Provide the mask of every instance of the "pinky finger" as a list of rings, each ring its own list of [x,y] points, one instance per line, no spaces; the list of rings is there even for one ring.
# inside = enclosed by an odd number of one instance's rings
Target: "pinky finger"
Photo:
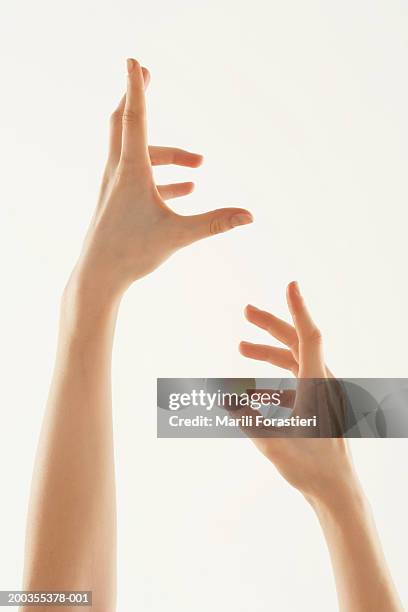
[[[158,185],[157,188],[161,197],[165,200],[180,197],[185,196],[191,193],[194,189],[194,183],[190,182],[184,182],[182,183],[178,183],[163,185]]]
[[[298,372],[298,365],[290,350],[261,344],[256,344],[248,342],[240,342],[239,349],[242,355],[248,358],[267,362],[281,368],[291,371],[296,376]]]

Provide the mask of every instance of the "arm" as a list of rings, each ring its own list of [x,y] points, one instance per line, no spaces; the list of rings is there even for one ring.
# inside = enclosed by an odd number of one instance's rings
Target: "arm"
[[[383,610],[389,612],[400,612],[402,607],[394,586],[384,555],[368,502],[360,485],[354,476],[345,488],[330,499],[323,493],[309,500],[318,517],[329,549],[335,576],[341,611],[369,612],[373,610]]]
[[[56,365],[38,448],[31,495],[27,534],[24,585],[25,590],[92,590],[95,610],[113,610],[115,599],[116,532],[114,464],[111,407],[110,370],[112,342],[118,304],[115,300],[105,302],[95,294],[89,295],[87,289],[80,286],[80,282],[72,279],[63,299]]]
[[[202,157],[179,149],[146,146],[144,91],[150,76],[135,60],[128,60],[128,92],[112,116],[109,155],[99,201],[78,262],[67,285],[62,301],[57,359],[35,465],[27,529],[24,588],[28,590],[93,590],[93,610],[105,612],[115,610],[116,559],[115,490],[110,378],[112,346],[117,313],[122,296],[131,283],[152,271],[178,249],[202,238],[253,221],[246,210],[228,208],[193,216],[179,216],[165,204],[165,199],[189,193],[192,189],[191,183],[155,186],[151,165],[172,163],[193,167],[200,165]],[[22,607],[28,611],[42,608]]]
[[[268,459],[272,461],[286,480],[301,492],[314,510],[319,520],[329,549],[336,581],[340,610],[344,612],[370,612],[377,610],[392,612],[400,612],[402,608],[390,574],[374,524],[369,506],[355,472],[346,440],[341,437],[311,439],[307,438],[284,438],[277,436],[252,439]],[[281,348],[244,342],[240,346],[241,353],[246,357],[266,361],[291,371],[301,379],[330,379],[331,375],[324,362],[321,334],[311,318],[296,283],[290,283],[287,293],[288,306],[294,322],[293,326],[266,312],[249,305],[246,310],[247,320],[265,330],[289,348]],[[298,385],[294,410],[301,413],[304,385]]]

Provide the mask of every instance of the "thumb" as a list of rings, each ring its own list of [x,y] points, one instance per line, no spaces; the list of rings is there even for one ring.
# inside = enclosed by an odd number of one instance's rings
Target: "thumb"
[[[183,235],[184,246],[204,238],[221,233],[225,232],[241,225],[249,224],[253,222],[253,218],[250,212],[244,209],[236,208],[224,208],[201,214],[181,217],[184,228]]]

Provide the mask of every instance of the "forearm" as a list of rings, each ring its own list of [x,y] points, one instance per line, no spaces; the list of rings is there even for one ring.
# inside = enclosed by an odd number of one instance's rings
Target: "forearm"
[[[368,502],[358,482],[354,481],[345,486],[342,484],[336,494],[329,499],[323,496],[310,500],[321,524],[330,554],[335,576],[341,612],[371,612],[375,610],[383,610],[389,612],[402,612],[402,607],[390,574],[387,565]]]
[[[115,532],[115,496],[110,377],[112,345],[118,302],[81,285],[76,278],[71,280],[62,300],[60,328],[56,364],[38,449],[32,488],[27,534],[24,588],[34,590],[93,590],[94,609],[112,610],[114,605],[116,551]]]

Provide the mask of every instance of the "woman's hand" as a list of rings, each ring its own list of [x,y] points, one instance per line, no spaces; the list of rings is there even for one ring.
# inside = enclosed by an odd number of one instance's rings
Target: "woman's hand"
[[[287,301],[294,325],[293,326],[271,314],[251,306],[246,307],[245,314],[249,322],[267,331],[287,348],[241,342],[240,351],[246,357],[267,362],[289,370],[299,378],[293,409],[293,415],[308,417],[314,412],[318,418],[318,438],[302,437],[309,435],[298,431],[278,429],[267,431],[264,437],[256,437],[256,431],[251,437],[260,450],[273,462],[282,475],[311,501],[331,498],[334,494],[339,495],[342,490],[351,490],[357,484],[346,440],[340,437],[344,430],[344,401],[337,382],[333,378],[324,361],[322,338],[320,331],[312,319],[301,295],[297,283],[291,282],[287,289]]]
[[[186,195],[192,191],[193,183],[182,183],[157,186],[153,179],[152,166],[167,164],[196,167],[202,163],[202,156],[178,149],[162,147],[148,147],[146,137],[146,125],[144,91],[150,78],[147,69],[141,68],[137,60],[129,59],[128,64],[128,82],[127,93],[112,116],[109,154],[98,205],[88,232],[79,262],[74,273],[74,278],[94,290],[100,287],[119,295],[135,280],[151,272],[178,249],[203,238],[252,222],[251,214],[245,210],[237,208],[227,208],[192,216],[181,216],[172,211],[165,203],[166,199]]]
[[[321,525],[331,557],[338,593],[340,612],[370,612],[374,610],[392,612],[401,612],[402,608],[385,559],[367,501],[354,471],[346,439],[339,437],[307,438],[295,437],[281,437],[283,432],[271,432],[258,438],[256,432],[249,432],[250,436],[266,457],[272,461],[286,480],[302,492],[315,511]],[[296,283],[290,283],[287,292],[287,302],[293,321],[293,326],[270,314],[250,306],[245,311],[249,321],[265,330],[288,347],[287,349],[243,342],[240,346],[241,353],[247,357],[266,361],[289,370],[299,377],[292,414],[303,416],[314,409],[324,421],[323,429],[334,422],[341,423],[343,403],[338,383],[331,375],[324,361],[321,333],[311,318]]]

